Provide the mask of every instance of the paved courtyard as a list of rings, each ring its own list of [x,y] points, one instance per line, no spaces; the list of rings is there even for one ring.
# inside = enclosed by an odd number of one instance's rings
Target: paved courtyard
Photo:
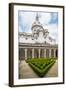
[[[39,78],[39,77],[28,64],[28,63],[25,62],[25,60],[22,60],[19,65],[19,77],[20,79],[31,78]],[[58,76],[58,62],[56,60],[56,62],[50,69],[44,77],[54,77]]]
[[[24,60],[20,62],[20,68],[19,66],[20,70],[19,69],[20,76],[19,74],[20,77],[18,78],[37,78],[38,76],[37,75],[28,64],[29,63],[24,62],[26,61]]]
[[[58,61],[56,61],[56,62],[50,69],[45,76],[46,77],[54,77],[58,76]]]

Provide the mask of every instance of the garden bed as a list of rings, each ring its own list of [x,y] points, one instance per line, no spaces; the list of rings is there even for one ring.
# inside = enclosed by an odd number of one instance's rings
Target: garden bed
[[[30,66],[37,74],[38,76],[43,77],[44,77],[44,76],[53,65],[55,63],[56,59],[54,58],[42,58],[38,59],[36,58],[34,59],[29,59],[26,61]]]

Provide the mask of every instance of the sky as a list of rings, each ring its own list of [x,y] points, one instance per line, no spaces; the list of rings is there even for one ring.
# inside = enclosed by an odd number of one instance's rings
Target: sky
[[[49,29],[48,30],[50,34],[50,36],[51,36],[55,39],[57,40],[58,38],[58,13],[56,12],[38,12],[39,16],[39,20],[41,24],[42,24],[45,29]],[[31,29],[32,25],[35,20],[37,12],[33,11],[22,11],[22,10],[18,12],[18,18],[19,28],[19,32],[25,32],[30,33],[33,31]]]

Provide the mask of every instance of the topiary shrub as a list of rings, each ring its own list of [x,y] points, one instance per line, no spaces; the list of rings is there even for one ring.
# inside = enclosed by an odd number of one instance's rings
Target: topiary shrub
[[[38,76],[43,77],[45,75],[55,62],[55,59],[50,59],[52,60],[48,59],[44,58],[46,59],[41,58],[43,59],[37,59],[27,60],[27,62],[31,67],[37,74]]]

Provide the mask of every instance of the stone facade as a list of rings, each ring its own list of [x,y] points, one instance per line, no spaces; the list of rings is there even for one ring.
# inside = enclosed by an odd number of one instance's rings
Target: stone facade
[[[25,44],[27,45],[22,44],[20,45],[19,46],[19,56],[20,60],[27,60],[29,58],[49,58],[53,57],[57,58],[58,56],[58,49],[57,45],[51,45],[53,46],[49,45],[38,45],[34,44],[30,45]]]
[[[31,30],[32,28],[32,33],[27,33],[23,32],[19,33],[19,59],[22,60],[27,60],[29,58],[45,58],[58,57],[58,46],[55,42],[55,40],[51,38],[49,34],[48,29],[43,28],[42,24],[39,22],[39,17],[37,13],[35,21],[32,25]]]

